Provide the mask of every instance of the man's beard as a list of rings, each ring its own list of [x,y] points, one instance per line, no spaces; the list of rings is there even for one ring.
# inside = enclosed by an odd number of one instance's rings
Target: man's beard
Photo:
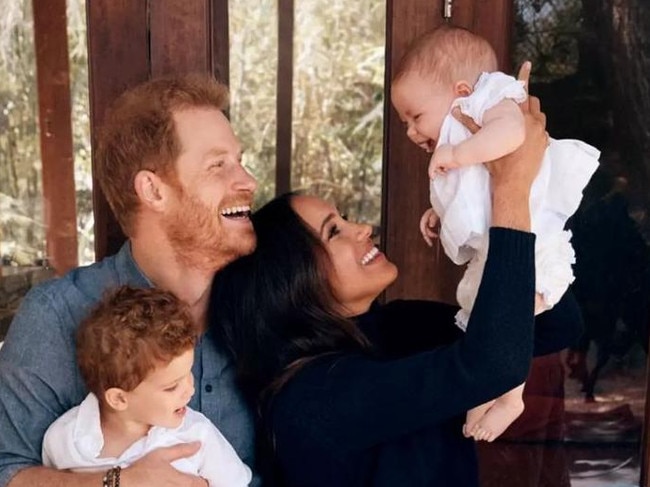
[[[182,192],[179,196],[177,208],[164,219],[165,231],[170,244],[174,248],[177,261],[185,266],[206,271],[215,272],[237,258],[252,252],[255,247],[255,238],[252,226],[249,233],[229,231],[220,226],[220,216],[218,210],[207,205],[197,198]]]

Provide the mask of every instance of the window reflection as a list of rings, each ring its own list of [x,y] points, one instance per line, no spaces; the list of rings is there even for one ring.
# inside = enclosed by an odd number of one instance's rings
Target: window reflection
[[[562,353],[535,359],[525,393],[526,411],[496,443],[479,445],[483,486],[628,487],[639,485],[641,440],[644,416],[650,292],[650,266],[646,196],[648,182],[641,171],[643,156],[632,149],[643,145],[633,143],[620,120],[635,116],[622,101],[628,94],[611,90],[635,90],[634,72],[620,73],[626,67],[619,59],[617,75],[627,80],[627,85],[616,82],[611,70],[613,53],[604,30],[611,19],[601,19],[592,0],[516,0],[515,7],[514,66],[519,66],[524,59],[531,59],[534,67],[529,91],[541,99],[549,133],[556,138],[576,138],[592,144],[602,151],[601,166],[586,188],[582,205],[569,222],[576,254],[574,292],[581,307],[585,323],[584,335],[575,347]],[[628,120],[633,125],[641,120]]]

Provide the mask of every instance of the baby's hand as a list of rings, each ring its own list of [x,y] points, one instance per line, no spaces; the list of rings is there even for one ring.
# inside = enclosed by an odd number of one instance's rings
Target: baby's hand
[[[443,144],[436,148],[430,160],[428,171],[429,178],[434,179],[437,175],[446,173],[447,169],[459,167],[459,164],[454,159],[454,146],[450,144]]]
[[[433,239],[438,237],[438,233],[434,232],[439,220],[439,218],[436,214],[432,208],[428,208],[423,214],[420,221],[420,230],[423,237],[428,246],[433,247]]]

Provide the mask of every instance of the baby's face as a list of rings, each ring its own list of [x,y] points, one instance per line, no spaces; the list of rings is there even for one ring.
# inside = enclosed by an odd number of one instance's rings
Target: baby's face
[[[426,79],[416,71],[406,73],[391,86],[391,100],[400,118],[405,125],[409,139],[428,152],[432,152],[435,148],[439,138],[441,126],[444,118],[448,113],[455,98],[454,87],[440,83],[434,83]]]

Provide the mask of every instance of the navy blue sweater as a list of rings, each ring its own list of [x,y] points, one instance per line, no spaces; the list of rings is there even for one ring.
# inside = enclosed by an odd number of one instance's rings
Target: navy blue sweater
[[[378,351],[378,355],[332,354],[315,359],[298,372],[273,399],[267,411],[265,429],[271,433],[282,486],[293,487],[399,486],[474,487],[478,485],[477,461],[473,441],[463,437],[461,430],[466,411],[500,395],[525,381],[535,345],[537,354],[546,354],[566,347],[580,334],[580,313],[570,295],[538,319],[538,332],[534,338],[534,234],[493,227],[490,236],[490,248],[482,282],[466,334],[453,325],[456,307],[428,301],[398,301],[376,306],[358,318],[358,323]]]

